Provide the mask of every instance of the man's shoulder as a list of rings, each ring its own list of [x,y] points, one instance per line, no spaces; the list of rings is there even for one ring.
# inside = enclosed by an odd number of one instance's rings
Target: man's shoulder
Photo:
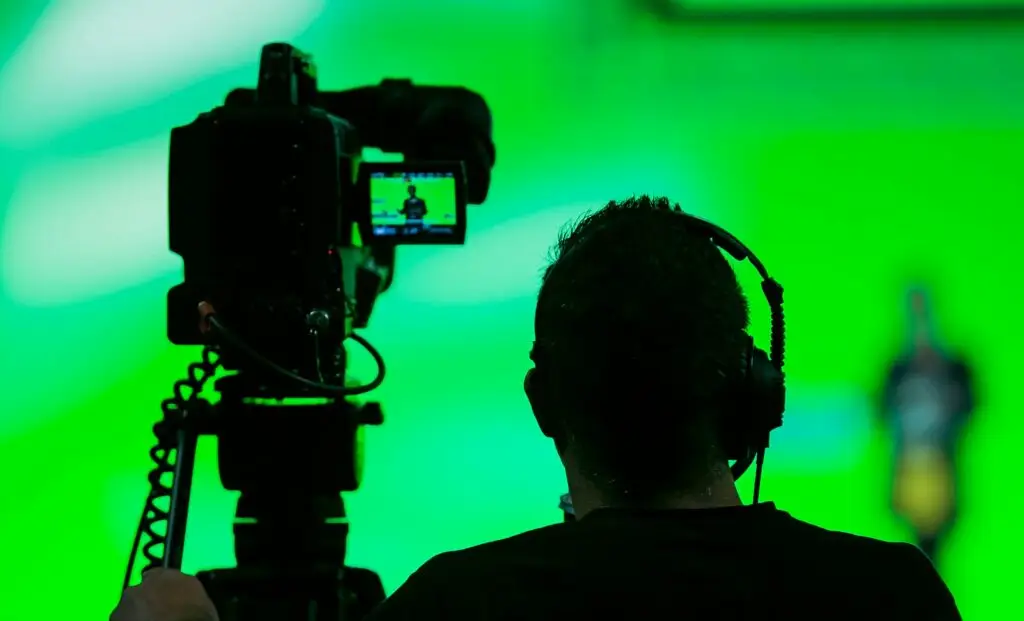
[[[791,517],[789,535],[779,539],[781,544],[799,551],[796,555],[798,562],[812,568],[817,578],[837,584],[855,583],[863,593],[874,592],[879,604],[887,606],[890,612],[902,612],[902,618],[916,618],[954,621],[960,619],[954,599],[930,560],[918,547],[907,543],[891,542],[841,531],[831,530]]]
[[[542,549],[556,554],[572,524],[555,524],[526,531],[512,536],[441,554],[432,559],[435,569],[449,571],[459,566],[478,566],[482,563],[517,557],[526,554],[535,555],[537,550]]]
[[[788,522],[788,531],[780,541],[800,540],[809,545],[808,550],[833,555],[861,555],[870,559],[889,558],[904,559],[913,558],[921,554],[918,548],[910,544],[904,543],[892,542],[839,530],[832,530],[791,516]]]
[[[828,529],[793,518],[789,535],[780,538],[779,544],[802,551],[796,555],[816,568],[820,573],[829,575],[856,576],[870,580],[880,586],[889,585],[900,585],[904,588],[917,583],[926,583],[930,589],[942,584],[931,562],[918,547],[908,543],[892,542],[846,532]]]
[[[547,541],[558,539],[562,524],[529,531],[510,537],[460,550],[442,553],[430,559],[420,568],[393,594],[373,611],[367,621],[383,621],[421,619],[438,619],[477,618],[466,616],[467,605],[464,599],[479,591],[472,585],[493,584],[494,572],[487,569],[499,569],[516,556],[537,549]]]

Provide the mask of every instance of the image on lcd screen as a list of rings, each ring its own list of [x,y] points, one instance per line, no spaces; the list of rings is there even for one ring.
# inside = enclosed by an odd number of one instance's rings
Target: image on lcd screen
[[[454,172],[426,172],[391,171],[371,173],[369,187],[371,211],[371,224],[374,236],[383,237],[429,237],[451,235],[458,222],[456,180]]]

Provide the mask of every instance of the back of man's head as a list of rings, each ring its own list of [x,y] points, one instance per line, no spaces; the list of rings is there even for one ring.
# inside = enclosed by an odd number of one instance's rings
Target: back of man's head
[[[747,303],[732,268],[706,234],[700,234],[668,199],[644,197],[611,203],[562,231],[545,274],[535,317],[536,340],[541,351],[552,402],[566,436],[565,442],[588,477],[606,492],[638,498],[705,483],[714,466],[722,462],[714,421],[727,401],[728,384],[741,369],[748,318]]]

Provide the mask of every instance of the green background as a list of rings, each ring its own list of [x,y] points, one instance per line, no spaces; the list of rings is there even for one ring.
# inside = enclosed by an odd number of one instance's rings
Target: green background
[[[466,85],[484,94],[493,108],[499,157],[488,204],[471,209],[468,245],[402,249],[396,286],[378,303],[368,336],[389,361],[388,381],[373,397],[384,401],[387,424],[368,432],[365,486],[351,498],[350,562],[379,570],[389,591],[434,553],[558,521],[557,496],[565,489],[553,449],[535,430],[520,388],[531,337],[531,313],[544,253],[562,222],[609,199],[641,192],[666,194],[728,227],[754,247],[788,289],[790,407],[768,458],[764,494],[794,514],[832,528],[897,540],[908,536],[887,509],[888,443],[871,416],[884,365],[902,347],[902,287],[910,277],[935,283],[940,327],[949,344],[968,353],[976,367],[982,401],[963,446],[963,518],[949,542],[941,568],[968,619],[998,619],[1017,608],[1020,496],[1014,449],[1021,433],[1019,271],[1013,264],[1024,190],[1019,176],[1024,138],[1024,26],[1004,25],[660,25],[609,0],[525,0],[500,4],[465,0],[328,2],[324,0],[27,1],[4,4],[0,30],[0,303],[0,539],[0,618],[103,618],[115,602],[142,499],[157,406],[199,351],[169,346],[164,337],[164,292],[181,278],[180,262],[166,250],[166,168],[168,129],[217,104],[231,87],[254,84],[260,45],[286,39],[315,54],[324,88],[343,88],[406,75],[422,83]],[[233,497],[217,484],[213,441],[201,445],[186,558],[187,570],[230,564]],[[367,379],[373,368],[366,356],[354,353],[354,373]],[[431,330],[398,330],[410,314]],[[758,314],[755,335],[764,340],[766,316]]]

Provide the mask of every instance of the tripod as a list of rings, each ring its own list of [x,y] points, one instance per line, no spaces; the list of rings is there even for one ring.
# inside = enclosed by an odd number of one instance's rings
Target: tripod
[[[359,406],[340,398],[322,398],[311,404],[288,404],[283,398],[304,396],[267,389],[267,377],[244,372],[219,379],[214,385],[221,398],[214,406],[197,394],[219,366],[214,348],[205,349],[202,362],[189,366],[189,378],[175,384],[175,397],[164,403],[164,420],[155,427],[158,443],[151,453],[158,465],[149,476],[152,488],[133,548],[133,560],[143,532],[151,539],[142,550],[151,567],[181,568],[196,447],[200,435],[215,435],[218,439],[218,468],[223,488],[240,492],[234,525],[237,567],[202,571],[198,575],[224,621],[333,621],[362,619],[386,597],[379,576],[370,570],[344,566],[348,528],[341,492],[357,490],[359,483],[358,433],[361,426],[383,424],[381,404],[372,402]],[[161,481],[162,476],[174,472],[174,483],[169,487]],[[168,524],[165,536],[153,527],[163,520]],[[161,511],[156,500],[169,499],[169,509]]]

